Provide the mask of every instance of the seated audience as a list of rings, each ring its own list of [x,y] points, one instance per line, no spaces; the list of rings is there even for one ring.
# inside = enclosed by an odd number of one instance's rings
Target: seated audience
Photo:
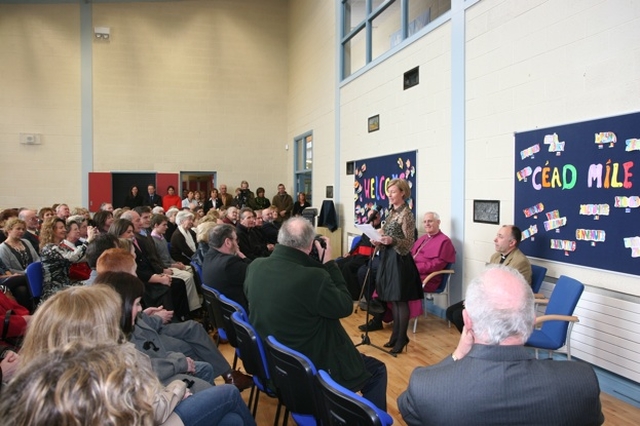
[[[194,217],[193,213],[186,211],[181,211],[176,216],[177,231],[174,232],[171,239],[171,248],[170,253],[172,258],[185,264],[189,264],[192,257],[196,250],[196,233],[192,230]]]
[[[69,271],[72,263],[76,263],[82,261],[87,247],[87,243],[82,244],[72,249],[63,243],[67,235],[67,228],[64,220],[57,217],[44,223],[42,227],[40,236],[41,252],[41,259],[44,277],[43,284],[42,301],[64,288],[74,285],[82,284],[77,280],[72,280],[69,276]],[[94,228],[90,228],[88,232],[87,242],[91,242],[94,236]]]
[[[63,204],[58,204],[55,208],[55,214],[57,218],[63,219],[66,223],[66,220],[71,214],[70,210],[67,204],[61,203]]]
[[[106,211],[113,212],[114,209],[112,204],[107,202],[102,202],[104,203],[101,203],[99,211]]]
[[[19,210],[14,208],[9,209],[5,209],[0,212],[0,230],[4,231],[5,225],[8,220],[19,216]],[[5,232],[0,232],[0,242],[3,242],[6,238]]]
[[[230,224],[234,226],[236,225],[238,218],[239,211],[236,207],[232,206],[230,206],[225,210],[225,215],[222,220],[225,223]]]
[[[255,214],[251,208],[243,208],[240,212],[240,220],[236,227],[236,229],[240,251],[251,260],[261,257],[265,257],[269,256],[275,245],[267,243],[266,239],[259,228],[256,227],[255,218]]]
[[[592,368],[585,363],[536,360],[531,352],[523,347],[533,329],[535,320],[534,297],[529,285],[519,272],[506,266],[491,266],[469,284],[466,295],[466,308],[463,312],[464,326],[458,346],[452,354],[436,365],[418,368],[412,373],[408,388],[398,399],[398,408],[408,425],[440,424],[489,425],[526,424],[535,425],[600,425],[604,421],[599,398],[600,391],[597,378]]]
[[[91,243],[88,244],[85,256],[85,260],[91,269],[90,277],[83,282],[84,285],[92,285],[97,275],[96,268],[98,259],[106,250],[111,249],[118,248],[120,240],[114,235],[110,233],[101,233],[94,238]],[[130,244],[127,250],[133,254],[135,253],[131,250],[133,246]],[[128,242],[129,244],[129,240],[123,240]]]
[[[514,225],[504,225],[499,230],[494,240],[496,252],[491,256],[489,264],[501,264],[518,270],[529,284],[531,284],[531,265],[527,257],[518,248],[522,235],[520,229]],[[462,332],[463,326],[463,321],[462,312],[464,309],[464,300],[459,302],[448,307],[445,315],[448,320],[455,325],[459,332]]]
[[[48,207],[42,207],[38,212],[38,216],[40,220],[41,224],[55,216],[55,212],[52,208]]]
[[[270,208],[264,208],[260,213],[262,218],[262,222],[261,229],[264,236],[268,244],[277,244],[277,237],[279,228],[274,220],[277,213],[274,209]]]
[[[172,208],[167,210],[165,214],[168,218],[167,229],[164,236],[167,241],[171,241],[171,238],[177,227],[175,223],[177,213],[181,210],[177,208]]]
[[[100,233],[108,233],[109,228],[115,219],[114,220],[113,212],[109,211],[99,211],[94,214],[93,219],[95,226]]]
[[[18,217],[25,222],[25,232],[22,238],[26,239],[31,245],[39,256],[39,241],[40,221],[35,210],[25,208],[20,210]]]
[[[213,377],[221,376],[226,384],[233,384],[241,391],[252,386],[252,379],[238,371],[234,371],[215,345],[201,324],[191,321],[175,324],[168,323],[171,312],[158,308],[149,308],[143,311],[139,304],[144,288],[142,282],[129,272],[134,263],[132,258],[129,263],[120,261],[114,269],[129,269],[129,271],[115,272],[106,272],[100,268],[100,273],[95,283],[109,285],[119,293],[122,299],[122,311],[121,326],[123,331],[136,348],[150,357],[154,370],[162,383],[168,383],[175,379],[193,379],[187,373],[200,379],[190,389],[195,392],[211,387]],[[106,251],[104,257],[111,256]]]
[[[196,234],[197,244],[197,248],[196,252],[192,258],[192,262],[196,263],[201,268],[203,268],[204,261],[205,257],[208,252],[210,248],[209,241],[209,231],[219,225],[218,224],[217,221],[207,221],[198,225]]]
[[[154,425],[154,399],[160,389],[154,381],[146,380],[151,373],[146,363],[140,361],[140,356],[131,346],[113,343],[90,345],[78,340],[63,347],[54,349],[49,353],[35,357],[29,364],[22,367],[20,372],[7,388],[0,403],[0,416],[7,424],[40,426],[82,424],[108,424],[113,426]]]
[[[26,223],[22,220],[14,217],[9,219],[5,222],[4,231],[7,238],[0,246],[0,274],[1,272],[0,283],[8,287],[21,305],[33,311],[32,302],[27,280],[24,274],[27,267],[31,263],[39,261],[40,257],[27,239],[24,239]]]
[[[11,298],[6,294],[2,284],[0,284],[0,340],[12,339],[22,337],[26,331],[27,325],[31,318],[29,310]]]
[[[154,215],[151,219],[151,225],[152,229],[151,234],[158,256],[163,266],[171,270],[174,277],[181,279],[185,282],[187,293],[189,308],[192,313],[202,307],[198,295],[198,288],[190,265],[179,261],[174,261],[170,256],[168,244],[164,237],[167,228],[168,220],[166,216],[162,215]]]
[[[245,279],[246,271],[250,261],[240,250],[238,244],[238,240],[235,229],[231,225],[223,224],[217,226],[210,230],[208,238],[210,248],[204,259],[203,266],[203,280],[205,284],[216,289],[230,299],[241,305],[248,313],[249,309],[248,302],[244,294],[243,285]]]
[[[145,284],[145,293],[143,299],[145,306],[164,306],[168,309],[176,311],[176,317],[182,320],[188,315],[189,311],[185,285],[182,280],[172,278],[169,270],[164,268],[160,263],[159,259],[155,258],[155,247],[151,241],[135,233],[136,228],[141,226],[140,216],[134,211],[124,213],[135,220],[136,224],[126,219],[117,219],[112,225],[109,232],[119,238],[127,239],[132,242],[136,258],[136,274]]]
[[[17,374],[23,374],[23,368],[39,357],[47,357],[54,351],[65,348],[69,344],[81,341],[91,346],[110,344],[122,344],[124,340],[119,324],[121,320],[121,298],[111,287],[103,285],[95,285],[88,287],[74,287],[58,293],[42,304],[32,319],[20,354],[21,361]],[[227,424],[240,426],[244,424],[256,425],[251,416],[237,389],[232,386],[216,386],[193,395],[188,391],[186,382],[176,380],[163,388],[155,376],[148,373],[151,369],[148,357],[136,352],[138,356],[137,362],[146,368],[145,376],[140,378],[157,389],[153,397],[154,424],[169,424],[200,425],[203,418],[211,424]],[[47,419],[46,425],[56,424]]]

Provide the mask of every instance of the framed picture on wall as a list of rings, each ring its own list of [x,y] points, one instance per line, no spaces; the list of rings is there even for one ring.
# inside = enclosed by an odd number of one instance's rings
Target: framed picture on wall
[[[368,132],[370,133],[379,130],[379,115],[374,115],[376,116],[369,117],[368,120]]]
[[[496,224],[500,224],[500,202],[497,200],[474,200],[473,211],[473,221],[479,223]]]

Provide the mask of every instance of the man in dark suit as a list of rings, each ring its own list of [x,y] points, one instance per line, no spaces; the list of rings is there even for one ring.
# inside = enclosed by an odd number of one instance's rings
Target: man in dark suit
[[[210,249],[205,256],[203,264],[203,280],[205,284],[216,289],[230,299],[241,305],[248,311],[248,303],[244,293],[243,287],[246,271],[250,261],[240,250],[238,244],[238,239],[234,227],[227,224],[222,224],[216,226],[209,231],[209,243]]]
[[[534,298],[530,287],[521,274],[512,268],[501,265],[491,265],[477,278],[470,283],[466,295],[466,308],[463,312],[464,327],[459,344],[452,355],[434,366],[417,368],[412,374],[408,388],[398,399],[398,407],[407,425],[452,424],[477,425],[519,424],[536,425],[601,425],[604,421],[599,398],[600,391],[597,378],[592,368],[585,363],[566,361],[536,360],[528,349],[523,347],[533,329],[535,319]]]
[[[162,197],[157,194],[156,191],[155,185],[149,183],[148,188],[148,192],[146,196],[144,198],[144,205],[148,206],[152,208],[158,206],[162,206]]]

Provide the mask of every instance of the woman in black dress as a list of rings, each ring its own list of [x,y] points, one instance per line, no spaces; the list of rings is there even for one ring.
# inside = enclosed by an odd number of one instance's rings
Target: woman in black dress
[[[139,192],[137,185],[133,185],[130,189],[129,194],[125,198],[124,202],[124,206],[132,209],[136,207],[144,205],[144,201],[142,196]]]
[[[378,269],[376,280],[376,290],[380,299],[392,303],[393,319],[393,330],[390,340],[383,346],[392,348],[389,353],[396,354],[402,351],[409,341],[407,334],[410,313],[408,304],[408,300],[417,300],[422,298],[422,288],[419,273],[411,255],[411,249],[415,240],[415,219],[405,200],[411,197],[411,190],[406,179],[392,179],[388,185],[387,190],[390,205],[390,211],[382,228],[383,233],[379,241],[372,242],[380,249],[380,265]]]

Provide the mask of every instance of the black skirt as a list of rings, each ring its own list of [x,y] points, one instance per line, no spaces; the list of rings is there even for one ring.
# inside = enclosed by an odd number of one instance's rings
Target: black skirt
[[[419,300],[423,298],[422,282],[413,258],[410,253],[403,256],[399,255],[393,248],[383,248],[380,254],[380,264],[378,268],[376,279],[376,290],[380,299],[384,301],[400,301]]]

